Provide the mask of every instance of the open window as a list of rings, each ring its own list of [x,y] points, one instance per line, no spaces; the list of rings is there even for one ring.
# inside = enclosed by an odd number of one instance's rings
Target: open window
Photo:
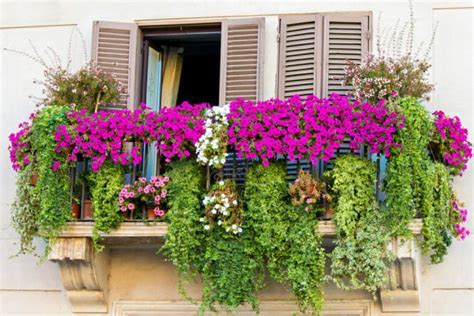
[[[180,26],[168,26],[143,30],[143,68],[141,99],[157,111],[161,107],[171,106],[187,101],[191,103],[200,103],[205,102],[218,105],[219,93],[221,34],[221,24],[212,24],[210,25]]]

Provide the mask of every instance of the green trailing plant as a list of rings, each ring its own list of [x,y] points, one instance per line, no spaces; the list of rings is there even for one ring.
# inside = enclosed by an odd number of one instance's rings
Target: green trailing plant
[[[308,212],[303,205],[292,207],[286,181],[286,171],[284,167],[276,162],[266,167],[256,164],[251,167],[246,178],[245,192],[246,210],[244,221],[244,231],[249,230],[254,235],[253,239],[255,242],[252,246],[251,250],[259,265],[267,264],[271,277],[277,281],[289,285],[290,290],[296,298],[302,312],[310,310],[319,314],[323,300],[325,254],[317,228],[317,220],[315,212]]]
[[[119,193],[122,188],[124,180],[124,167],[120,165],[115,165],[110,161],[106,161],[96,173],[93,172],[89,174],[88,178],[92,200],[92,204],[94,212],[94,226],[92,234],[92,238],[95,248],[99,251],[103,249],[103,245],[99,243],[101,239],[101,233],[107,233],[116,228],[124,220],[119,211],[118,203]]]
[[[428,162],[429,167],[427,169],[425,188],[426,194],[430,196],[429,203],[432,204],[420,209],[423,219],[422,236],[423,234],[422,250],[425,255],[430,255],[432,263],[438,263],[442,262],[443,258],[447,253],[447,249],[451,243],[452,237],[450,230],[452,225],[451,224],[452,199],[453,193],[451,183],[450,171],[448,167],[438,162],[436,163]]]
[[[204,176],[202,168],[194,160],[181,160],[170,163],[169,167],[170,169],[166,174],[170,180],[166,187],[168,191],[168,208],[167,219],[169,222],[168,230],[165,238],[165,243],[162,250],[169,260],[176,266],[180,279],[179,288],[181,293],[185,295],[183,285],[183,281],[189,281],[194,278],[196,274],[204,264],[202,244],[205,236],[200,219],[203,214],[201,199],[202,199],[204,184]]]
[[[36,189],[30,183],[33,171],[34,173],[33,166],[31,164],[18,171],[16,192],[16,196],[12,206],[12,223],[13,227],[19,235],[20,241],[18,254],[35,253],[35,247],[33,243],[33,239],[39,232],[38,221],[40,198],[40,191]]]
[[[203,313],[207,310],[215,310],[215,304],[217,303],[229,312],[246,303],[251,305],[254,309],[258,309],[257,291],[260,287],[260,283],[256,282],[256,277],[261,266],[261,262],[256,261],[249,253],[249,249],[253,248],[250,236],[245,230],[242,234],[236,235],[231,235],[225,232],[223,227],[210,231],[206,239],[204,257],[205,261],[201,271],[203,282],[203,298],[199,313]]]
[[[58,125],[67,123],[67,107],[51,107],[47,106],[38,112],[32,123],[30,143],[34,158],[32,164],[32,169],[38,173],[38,179],[36,185],[33,189],[32,195],[38,195],[39,204],[37,221],[38,229],[38,234],[49,241],[45,256],[49,251],[50,247],[56,237],[67,221],[71,219],[70,202],[70,169],[63,156],[57,154],[55,150],[56,144],[54,137],[54,132]]]
[[[383,287],[387,281],[387,273],[393,256],[387,250],[390,233],[384,222],[384,218],[379,211],[375,196],[376,169],[373,163],[363,158],[346,155],[336,159],[333,170],[328,172],[333,183],[331,187],[335,204],[335,210],[334,221],[336,225],[336,233],[335,248],[331,255],[331,279],[342,289],[365,289],[375,296],[377,289]]]
[[[407,237],[411,236],[411,232],[408,228],[408,224],[415,216],[417,211],[425,210],[428,214],[432,205],[431,188],[432,184],[429,178],[430,158],[427,151],[427,146],[429,142],[429,133],[432,129],[432,123],[430,119],[430,115],[417,99],[413,97],[398,99],[397,109],[405,118],[405,127],[396,131],[395,141],[401,144],[400,148],[392,151],[392,156],[388,159],[384,190],[386,194],[385,204],[387,220],[389,222],[394,236],[403,236]]]

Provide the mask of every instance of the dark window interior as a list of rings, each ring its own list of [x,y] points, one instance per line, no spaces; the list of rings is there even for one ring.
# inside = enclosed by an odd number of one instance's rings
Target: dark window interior
[[[199,103],[206,102],[216,106],[219,100],[220,56],[221,34],[221,25],[199,25],[197,26],[179,26],[149,29],[144,29],[144,39],[146,44],[159,51],[165,46],[171,46],[183,48],[183,62],[177,100],[177,104],[187,101],[191,103]],[[144,73],[146,77],[147,64],[146,63],[147,58],[144,58]],[[146,82],[145,76],[142,81]]]

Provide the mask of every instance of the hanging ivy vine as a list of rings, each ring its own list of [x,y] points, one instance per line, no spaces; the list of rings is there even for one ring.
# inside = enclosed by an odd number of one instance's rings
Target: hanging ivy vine
[[[71,219],[70,202],[69,168],[64,159],[55,152],[56,145],[53,134],[57,126],[67,122],[66,114],[68,107],[45,107],[34,116],[31,131],[30,141],[31,151],[34,157],[33,161],[21,171],[17,183],[17,198],[13,205],[13,212],[12,223],[20,235],[20,253],[29,252],[34,252],[33,237],[37,235],[45,238],[48,243],[46,250],[42,258],[46,258],[52,244],[60,231],[67,221]],[[37,175],[36,186],[30,185],[31,177],[33,173]]]
[[[166,174],[170,179],[166,187],[168,191],[168,208],[167,219],[169,223],[168,229],[165,239],[165,243],[162,250],[169,260],[174,264],[181,279],[187,281],[191,280],[203,266],[204,262],[202,246],[204,237],[205,236],[200,221],[203,212],[201,203],[204,185],[204,178],[202,169],[194,160],[179,160],[168,165],[170,169]],[[185,295],[182,281],[180,281],[179,288],[181,294]]]
[[[257,164],[253,165],[246,176],[245,195],[246,207],[244,231],[247,229],[253,232],[255,244],[253,245],[252,252],[261,266],[266,261],[271,276],[277,281],[289,285],[291,291],[295,296],[302,312],[309,310],[319,313],[323,300],[324,271],[325,255],[321,243],[321,239],[317,231],[317,221],[315,213],[305,211],[303,207],[292,208],[286,180],[286,170],[281,164],[273,163],[267,167]]]
[[[431,205],[422,208],[421,212],[423,219],[422,233],[423,237],[422,249],[424,254],[430,254],[432,263],[437,263],[442,262],[443,258],[447,253],[447,249],[451,242],[452,236],[450,232],[450,225],[451,199],[453,195],[451,184],[450,169],[441,163],[430,163],[426,178],[427,180],[425,185],[426,195],[429,193]]]
[[[401,144],[401,148],[392,151],[392,154],[387,164],[387,171],[385,179],[385,188],[386,198],[385,203],[387,214],[387,222],[389,222],[394,236],[402,236],[411,237],[411,232],[408,228],[409,222],[415,217],[417,210],[423,209],[429,213],[432,206],[431,188],[426,186],[432,186],[429,178],[430,158],[427,151],[427,146],[429,142],[429,135],[428,131],[431,131],[432,125],[429,114],[416,98],[410,97],[399,99],[397,109],[405,118],[405,124],[404,128],[397,130],[395,138],[396,142]]]
[[[114,164],[110,161],[106,161],[96,173],[92,172],[88,177],[91,187],[92,204],[94,212],[94,226],[92,234],[92,240],[97,251],[103,250],[104,246],[99,243],[101,240],[101,233],[107,233],[116,228],[123,220],[118,207],[118,195],[124,183],[124,171],[123,166]]]
[[[335,201],[335,210],[334,221],[336,225],[336,246],[331,255],[331,279],[342,289],[365,289],[375,296],[377,289],[383,287],[387,281],[387,273],[393,257],[387,250],[390,233],[385,225],[383,215],[379,212],[375,196],[376,168],[372,162],[362,158],[346,155],[336,159],[333,170],[327,173],[333,182],[331,187]]]
[[[25,254],[30,253],[34,254],[36,249],[33,243],[34,236],[36,236],[39,230],[38,222],[40,199],[40,191],[30,184],[33,172],[34,172],[32,163],[31,164],[18,171],[16,193],[16,197],[12,206],[12,223],[13,227],[19,235],[20,241],[18,254]]]

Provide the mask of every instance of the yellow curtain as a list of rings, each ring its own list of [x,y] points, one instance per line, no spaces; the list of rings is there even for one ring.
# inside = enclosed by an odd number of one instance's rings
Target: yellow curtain
[[[179,89],[179,85],[181,74],[183,62],[183,48],[177,47],[163,47],[163,69],[162,84],[161,107],[173,107],[176,103]]]

